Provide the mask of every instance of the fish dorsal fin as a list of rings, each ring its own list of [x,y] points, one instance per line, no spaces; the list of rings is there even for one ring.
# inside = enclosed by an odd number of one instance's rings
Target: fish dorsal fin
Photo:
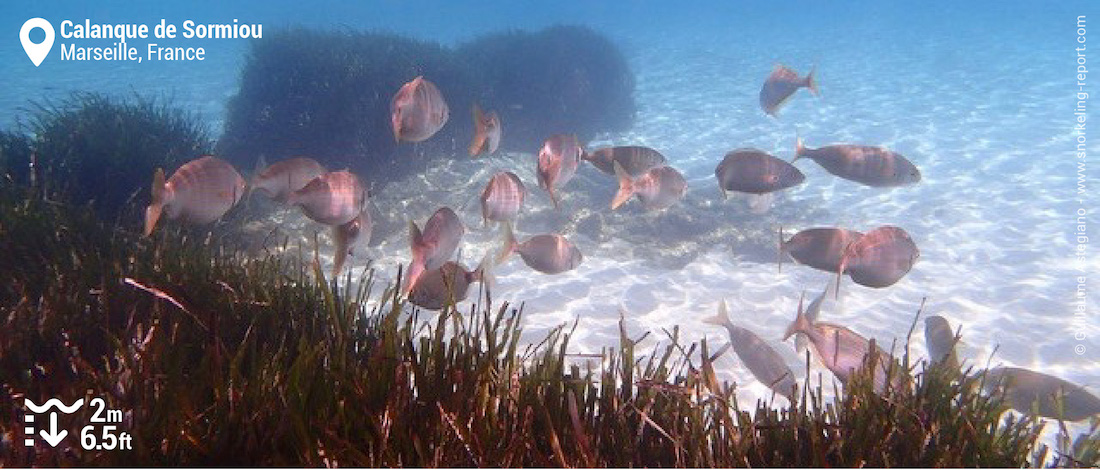
[[[501,253],[498,256],[494,264],[498,265],[506,261],[511,254],[515,251],[518,245],[515,238],[511,222],[503,222],[503,240]]]
[[[409,241],[410,247],[414,248],[422,244],[423,237],[422,233],[420,229],[414,221],[410,220],[409,223]]]
[[[719,303],[717,312],[714,316],[708,317],[701,320],[705,323],[714,325],[725,326],[732,324],[729,318],[727,305],[724,299]]]

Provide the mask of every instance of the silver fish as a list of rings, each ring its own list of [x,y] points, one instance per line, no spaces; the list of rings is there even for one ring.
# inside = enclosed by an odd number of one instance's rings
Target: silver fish
[[[801,138],[797,138],[796,155],[793,161],[803,158],[810,158],[830,173],[839,177],[874,187],[892,187],[916,184],[921,180],[921,174],[918,168],[903,156],[899,154],[880,147],[841,144],[812,149],[805,147]]]
[[[1027,369],[1012,367],[998,367],[987,370],[984,384],[984,388],[989,391],[1005,387],[1005,396],[1009,405],[1021,413],[1031,413],[1035,403],[1039,416],[1070,421],[1079,421],[1100,414],[1100,398],[1088,392],[1082,387],[1059,378]]]
[[[812,228],[801,231],[792,236],[789,240],[784,241],[782,226],[779,230],[779,257],[780,271],[784,253],[788,254],[798,263],[829,272],[837,273],[845,249],[852,243],[858,240],[864,235],[860,232],[838,228]]]
[[[686,191],[687,183],[682,174],[673,168],[666,166],[651,168],[640,176],[632,178],[617,162],[613,163],[616,174],[619,179],[619,189],[611,204],[612,211],[616,209],[629,200],[632,196],[636,195],[646,210],[659,210],[669,207],[682,199]]]
[[[552,136],[545,141],[539,152],[536,172],[540,188],[547,191],[555,207],[559,208],[559,201],[555,191],[572,179],[575,174],[584,151],[575,135],[564,135],[560,134]]]
[[[475,126],[475,133],[472,141],[468,149],[471,156],[475,157],[483,153],[488,154],[496,153],[502,135],[502,131],[500,119],[495,110],[485,114],[476,103],[473,106],[473,118]]]
[[[522,207],[526,194],[526,189],[519,177],[511,172],[499,172],[492,177],[481,194],[480,198],[482,210],[483,222],[487,225],[489,221],[502,222],[513,221]]]
[[[521,243],[517,243],[510,225],[505,225],[504,246],[496,264],[501,264],[513,253],[518,253],[526,264],[537,271],[547,274],[557,274],[574,269],[580,265],[583,260],[583,256],[578,248],[561,235],[555,234],[548,234],[536,235]]]
[[[582,159],[589,162],[602,172],[611,175],[615,175],[613,164],[617,163],[632,177],[640,176],[649,170],[656,167],[665,166],[667,160],[661,153],[654,149],[642,146],[618,146],[598,149],[592,152],[587,152],[582,155]]]
[[[820,359],[823,365],[833,373],[842,384],[846,385],[854,372],[862,368],[871,352],[871,342],[846,327],[822,322],[811,322],[803,309],[803,302],[800,298],[797,317],[788,327],[784,337],[784,341],[794,334],[805,334],[815,355]],[[876,359],[873,380],[874,390],[879,394],[886,390],[886,379],[891,363],[895,363],[893,372],[894,382],[891,388],[901,387],[902,382],[901,378],[904,373],[889,354],[876,345],[875,347]]]
[[[955,350],[957,339],[948,321],[941,316],[930,316],[925,319],[925,337],[931,363],[945,362],[951,369],[957,369],[959,366]]]
[[[723,300],[716,316],[704,319],[704,322],[725,327],[728,333],[731,345],[741,360],[757,379],[779,394],[787,398],[793,402],[797,391],[797,383],[793,373],[782,357],[769,345],[753,332],[745,328],[737,326],[730,320],[726,304]]]
[[[727,191],[733,191],[754,194],[764,194],[789,188],[801,184],[805,179],[804,175],[795,167],[789,163],[759,150],[753,149],[736,149],[726,154],[721,163],[716,167],[715,174],[724,198]]]
[[[163,169],[156,169],[152,186],[152,201],[146,210],[145,217],[144,236],[150,236],[163,212],[171,220],[179,219],[191,224],[206,224],[218,220],[241,199],[244,194],[246,185],[244,180],[231,164],[212,156],[205,156],[186,163],[179,168],[166,181]]]
[[[405,293],[410,292],[415,286],[425,271],[433,270],[438,268],[451,258],[462,239],[465,229],[458,217],[453,210],[447,207],[442,207],[435,212],[425,224],[423,231],[412,221],[409,222],[411,259],[406,277]]]
[[[307,217],[319,223],[333,226],[346,224],[356,218],[363,212],[368,196],[367,192],[356,175],[346,170],[323,173],[312,180],[302,188],[290,194],[287,199],[288,204],[299,206]]]
[[[449,118],[449,108],[440,91],[433,83],[419,76],[402,86],[391,101],[391,124],[396,142],[421,142],[431,137],[445,125]]]
[[[814,69],[805,77],[799,77],[796,71],[782,65],[776,65],[766,80],[759,94],[760,107],[768,114],[774,116],[785,102],[799,89],[804,87],[809,89],[815,96],[820,95],[814,79]]]
[[[467,270],[461,264],[451,261],[445,262],[441,267],[425,272],[409,294],[409,301],[415,305],[428,310],[439,310],[452,302],[456,303],[467,298],[470,285],[476,282],[481,282],[487,285],[492,286],[492,279],[490,257],[486,256],[478,267],[471,271]]]
[[[348,223],[333,227],[333,237],[336,250],[334,259],[333,278],[340,273],[348,255],[354,255],[357,247],[369,243],[373,226],[373,222],[368,210],[364,209],[358,216]]]
[[[868,232],[848,245],[843,254],[837,271],[838,285],[840,276],[846,272],[857,284],[869,287],[880,288],[893,285],[907,274],[920,256],[919,250],[907,232],[896,226],[882,226]]]
[[[276,162],[265,167],[254,176],[250,186],[253,191],[259,191],[268,197],[281,202],[285,202],[290,194],[304,187],[315,178],[327,172],[324,166],[315,160],[307,157],[296,157]]]

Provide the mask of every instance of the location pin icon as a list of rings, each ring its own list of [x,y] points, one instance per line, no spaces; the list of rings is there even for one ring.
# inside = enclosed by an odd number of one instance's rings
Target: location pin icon
[[[33,18],[26,21],[23,25],[20,31],[20,39],[23,47],[28,56],[37,68],[40,65],[50,52],[55,38],[55,32],[51,24],[46,20],[42,18]],[[36,28],[41,28],[45,33],[45,39],[40,43],[36,44],[30,40],[30,32]]]

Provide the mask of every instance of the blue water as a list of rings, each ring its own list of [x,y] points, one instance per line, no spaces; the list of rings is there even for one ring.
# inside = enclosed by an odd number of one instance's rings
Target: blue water
[[[758,226],[770,234],[779,226],[843,225],[865,230],[881,224],[902,225],[920,245],[923,259],[901,283],[881,291],[850,286],[843,308],[822,315],[883,343],[904,336],[920,301],[927,297],[926,312],[944,316],[964,330],[964,358],[982,365],[997,345],[994,362],[1028,367],[1065,378],[1100,393],[1100,320],[1092,301],[1099,286],[1100,260],[1090,245],[1083,268],[1072,260],[1075,211],[1083,206],[1089,214],[1089,235],[1096,239],[1096,191],[1077,196],[1074,151],[1076,17],[1083,14],[1100,24],[1097,2],[922,2],[919,7],[890,2],[784,2],[781,9],[762,2],[364,2],[356,5],[292,2],[193,2],[183,5],[12,1],[0,5],[0,81],[0,126],[19,123],[29,100],[57,99],[75,90],[171,96],[177,104],[201,115],[216,134],[222,129],[226,100],[236,92],[247,40],[188,41],[207,48],[207,61],[170,63],[69,63],[58,60],[56,47],[40,68],[32,66],[15,37],[24,20],[38,15],[52,21],[89,18],[98,23],[229,22],[263,23],[266,32],[285,26],[389,31],[454,45],[486,33],[510,29],[533,30],[556,24],[583,24],[604,33],[622,48],[637,77],[638,118],[630,132],[598,136],[594,144],[645,144],[660,149],[690,181],[689,200],[727,209],[738,201],[719,201],[713,177],[714,166],[731,148],[757,147],[789,160],[799,134],[813,147],[841,141],[887,146],[909,156],[921,169],[925,179],[917,187],[883,191],[838,180],[812,165],[800,166],[811,183],[786,193],[776,202],[809,214],[792,222],[777,214],[721,220],[733,227]],[[778,340],[803,290],[820,291],[829,275],[794,265],[780,274],[760,257],[744,256],[732,238],[698,254],[685,266],[666,268],[635,259],[632,245],[613,235],[611,241],[579,238],[587,259],[582,269],[554,278],[535,276],[516,263],[500,268],[500,290],[508,298],[528,301],[529,330],[536,333],[580,317],[576,345],[587,352],[617,344],[619,312],[625,312],[634,332],[683,325],[689,338],[722,337],[722,332],[699,322],[725,297],[737,322],[754,329],[797,365],[797,354]],[[816,64],[822,98],[797,93],[777,119],[766,117],[757,106],[757,91],[774,64],[781,62],[804,72]],[[393,267],[408,260],[404,234],[387,233],[372,244],[381,267]],[[737,360],[727,357],[721,363],[750,399],[765,393]],[[1073,303],[1080,267],[1087,277],[1088,309],[1083,321],[1073,322]],[[393,218],[427,219],[429,208],[462,201],[415,201],[403,212],[386,212]],[[535,211],[527,226],[554,229],[554,216]],[[474,232],[470,251],[486,250],[498,237]],[[1100,33],[1087,39],[1100,50]]]

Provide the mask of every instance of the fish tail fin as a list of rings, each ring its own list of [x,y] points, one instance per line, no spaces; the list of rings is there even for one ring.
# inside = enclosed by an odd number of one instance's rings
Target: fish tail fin
[[[795,157],[792,159],[792,163],[796,161],[803,156],[806,150],[803,140],[801,136],[797,136],[796,139]]]
[[[349,238],[344,230],[342,230],[340,226],[333,226],[333,238],[335,246],[334,264],[332,272],[332,278],[336,279],[346,261],[349,250]]]
[[[492,292],[496,285],[496,279],[492,271],[494,266],[493,259],[491,252],[487,252],[484,256],[474,272],[477,279],[481,281],[487,292]]]
[[[148,237],[151,235],[162,213],[167,196],[165,173],[162,168],[158,168],[154,174],[154,180],[152,186],[152,203],[147,207],[145,217],[144,236]]]
[[[485,123],[485,118],[482,110],[478,104],[474,103],[472,106],[472,112],[475,130],[473,139],[468,149],[470,156],[476,158],[483,150],[486,146],[487,136],[487,127]]]
[[[732,322],[729,317],[727,304],[724,299],[719,304],[717,313],[713,316],[705,318],[701,321],[708,324],[723,326],[732,325]]]
[[[805,333],[813,326],[807,317],[804,308],[803,310],[805,292],[800,297],[797,314],[795,320],[787,327],[784,338],[784,342],[796,333]]]
[[[548,186],[547,190],[551,200],[556,211],[560,211],[560,202],[558,197],[555,193],[552,187]]]
[[[406,277],[405,293],[410,292],[419,278],[422,274],[425,268],[423,260],[423,235],[416,223],[410,220],[409,223],[409,242],[412,258],[410,262]]]
[[[817,81],[815,80],[816,64],[815,64],[807,76],[805,81],[805,85],[811,92],[815,97],[820,97],[820,92],[817,85]]]
[[[633,181],[629,174],[620,166],[618,162],[613,162],[614,170],[619,182],[619,188],[611,204],[611,209],[614,210],[629,200],[634,195],[635,191]]]
[[[503,247],[494,264],[497,265],[501,264],[506,261],[511,254],[515,251],[517,245],[511,222],[503,222],[504,227],[503,230]]]
[[[839,300],[839,295],[841,282],[841,278],[847,269],[849,262],[849,255],[848,251],[852,243],[850,242],[846,247],[837,268],[837,275],[835,279],[835,298]]]

